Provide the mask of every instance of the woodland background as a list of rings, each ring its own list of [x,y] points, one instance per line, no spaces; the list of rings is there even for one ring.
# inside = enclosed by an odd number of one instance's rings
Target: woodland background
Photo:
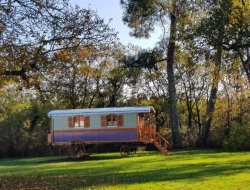
[[[131,35],[140,38],[147,38],[157,25],[162,27],[162,37],[153,49],[141,49],[135,46],[121,44],[117,36],[117,31],[109,27],[109,23],[105,23],[94,10],[71,6],[67,0],[0,0],[0,153],[0,157],[46,155],[55,153],[47,144],[47,134],[49,130],[49,119],[46,114],[53,109],[110,107],[151,105],[156,109],[155,120],[158,128],[161,132],[172,144],[174,148],[190,148],[203,147],[224,148],[230,150],[250,150],[250,1],[244,0],[121,0],[121,5],[123,9],[123,20],[131,29]]]

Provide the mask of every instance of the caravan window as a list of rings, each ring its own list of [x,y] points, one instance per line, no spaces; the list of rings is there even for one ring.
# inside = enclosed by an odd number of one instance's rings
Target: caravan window
[[[107,118],[107,125],[108,127],[117,126],[117,116],[115,115],[108,115]]]
[[[84,127],[84,117],[82,116],[75,116],[74,119],[74,127]]]
[[[83,127],[81,128],[86,128],[90,127],[90,118],[89,116],[85,116],[79,115],[81,116],[76,116],[68,117],[68,127],[71,128],[78,128]]]
[[[109,115],[101,115],[101,126],[104,127],[122,127],[124,126],[123,115],[121,114],[119,115],[111,114]]]

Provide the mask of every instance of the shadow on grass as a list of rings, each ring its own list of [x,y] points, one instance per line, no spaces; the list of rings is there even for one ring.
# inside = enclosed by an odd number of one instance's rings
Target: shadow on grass
[[[134,184],[139,184],[149,182],[167,182],[183,180],[187,180],[191,183],[198,180],[205,180],[205,178],[231,175],[236,173],[250,170],[249,160],[248,162],[235,163],[235,165],[229,164],[218,165],[216,164],[198,164],[180,165],[174,169],[169,169],[165,168],[161,169],[160,168],[147,171],[139,172],[140,171],[132,172],[119,172],[119,168],[112,168],[112,171],[107,168],[105,172],[99,168],[93,169],[92,173],[87,173],[81,169],[75,169],[72,171],[68,169],[66,170],[61,170],[60,173],[52,173],[44,175],[38,174],[40,175],[25,176],[8,176],[0,177],[1,182],[0,187],[2,189],[15,189],[19,186],[23,188],[34,188],[38,186],[42,188],[55,189],[71,189],[82,188],[101,187],[113,185]]]
[[[52,163],[69,162],[84,162],[91,161],[102,160],[121,159],[125,159],[119,155],[115,155],[113,156],[85,156],[80,158],[72,157],[60,157],[56,159],[46,160],[39,160],[35,162],[38,164],[47,164]]]
[[[210,150],[192,150],[184,151],[173,152],[173,157],[158,157],[159,152],[148,152],[136,154],[134,157],[145,157],[143,161],[140,159],[134,162],[128,158],[127,162],[120,162],[112,165],[113,161],[107,165],[102,162],[95,162],[91,163],[87,161],[119,159],[127,159],[127,158],[123,158],[118,154],[107,155],[103,154],[90,156],[83,159],[77,160],[70,158],[64,158],[40,159],[34,160],[36,164],[40,164],[64,162],[85,162],[89,164],[94,164],[98,167],[86,167],[60,168],[45,168],[31,175],[0,176],[0,189],[18,189],[33,188],[38,187],[50,189],[74,189],[81,188],[86,189],[99,187],[112,186],[112,185],[139,184],[150,182],[156,183],[159,182],[168,182],[185,180],[191,183],[194,181],[202,181],[212,177],[220,177],[232,175],[250,170],[250,159],[242,160],[232,160],[228,162],[218,163],[216,161],[210,162],[206,162],[205,159],[211,157],[229,156],[231,155],[220,154],[220,151]],[[167,161],[175,162],[173,161],[188,157],[194,154],[205,161],[201,163],[183,163],[177,164],[172,167],[161,165],[145,168],[144,162],[149,162],[157,156],[157,162]],[[146,156],[153,156],[149,160]],[[133,163],[137,167],[130,167]]]
[[[115,153],[111,155],[107,154],[94,153],[88,156],[87,156],[80,158],[75,158],[70,156],[64,157],[66,156],[58,157],[37,157],[31,158],[33,157],[27,158],[22,158],[0,159],[0,166],[21,166],[28,165],[26,166],[37,164],[46,164],[62,162],[82,162],[87,161],[104,160],[121,159],[125,159],[133,157],[142,157],[156,155],[161,155],[163,154],[159,151],[149,151],[143,152],[145,151],[139,151],[138,153],[130,155],[129,157],[122,157],[119,153]],[[171,150],[170,152],[172,156],[166,158],[171,160],[174,159],[179,159],[176,157],[181,156],[186,157],[185,160],[189,159],[188,155],[192,156],[193,155],[202,155],[206,156],[213,153],[219,153],[223,151],[217,150],[212,150],[214,149],[208,150],[199,150],[196,149],[192,150]],[[162,157],[164,159],[167,157]]]
[[[70,157],[60,157],[55,159],[45,160],[41,160],[35,161],[35,163],[40,164],[54,163],[63,162],[85,162],[90,161],[105,160],[109,160],[116,159],[114,160],[123,159],[127,159],[135,157],[137,158],[142,157],[149,156],[155,153],[155,152],[151,151],[153,152],[141,152],[134,154],[129,155],[128,157],[123,157],[119,154],[121,153],[116,153],[112,155],[95,154],[91,154],[91,155],[80,158]]]
[[[189,155],[202,155],[200,154],[204,155],[202,154],[206,155],[216,153],[225,153],[225,151],[218,149],[184,149],[182,150],[170,150],[170,154],[171,153],[174,155],[180,155],[184,156]]]
[[[65,162],[79,162],[103,160],[109,160],[116,159],[114,160],[121,159],[127,159],[133,157],[143,157],[152,155],[152,154],[156,152],[145,152],[144,151],[142,155],[140,151],[139,154],[131,154],[131,155],[127,157],[123,157],[119,154],[121,153],[113,153],[112,155],[106,154],[93,154],[79,158],[69,156],[53,157],[40,157],[42,158],[37,157],[33,158],[11,159],[4,159],[0,160],[0,166],[23,166],[27,165],[28,167],[29,165],[44,164],[56,163]]]

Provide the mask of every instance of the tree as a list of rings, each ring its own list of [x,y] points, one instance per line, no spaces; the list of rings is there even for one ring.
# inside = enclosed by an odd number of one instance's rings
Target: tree
[[[46,67],[44,71],[47,80],[43,80],[40,86],[41,90],[44,95],[58,99],[67,108],[84,108],[91,107],[95,96],[96,86],[95,84],[98,77],[99,79],[101,75],[101,68],[100,70],[98,59],[102,59],[103,57],[98,49],[93,46],[89,46],[87,47],[78,47],[74,49],[62,50],[54,54],[51,60],[51,64]]]
[[[119,47],[115,48],[107,47],[103,44],[102,46],[93,46],[79,47],[72,50],[62,50],[55,54],[50,65],[46,69],[46,78],[41,85],[41,88],[44,93],[61,101],[66,107],[75,108],[82,108],[112,106],[117,106],[118,102],[122,95],[124,83],[126,85],[126,69],[122,67],[119,61]]]
[[[198,30],[198,37],[203,40],[198,40],[203,43],[205,48],[209,48],[211,50],[210,56],[214,63],[214,67],[212,73],[212,80],[210,85],[211,87],[209,98],[207,105],[206,114],[204,115],[201,132],[198,142],[199,146],[203,147],[206,146],[207,139],[208,139],[214,112],[215,112],[215,107],[217,96],[219,84],[222,76],[221,73],[221,69],[223,62],[223,57],[226,53],[224,50],[228,51],[227,53],[230,54],[230,50],[236,48],[239,53],[245,70],[247,75],[248,71],[247,56],[242,56],[244,51],[242,48],[247,46],[248,40],[242,40],[247,39],[248,34],[244,34],[246,30],[243,29],[243,32],[239,32],[244,25],[238,27],[237,24],[239,22],[245,21],[242,16],[239,12],[244,13],[238,10],[236,5],[244,3],[238,0],[234,1],[230,0],[215,0],[213,1],[206,1],[205,7],[209,10],[204,18],[202,18],[201,24]]]
[[[166,57],[167,64],[168,86],[169,97],[170,113],[170,123],[172,131],[173,143],[175,148],[181,147],[181,136],[179,127],[180,127],[178,115],[177,104],[177,99],[175,83],[174,66],[174,60],[177,30],[177,24],[183,12],[182,7],[184,7],[185,1],[179,1],[175,0],[169,3],[168,1],[150,0],[121,0],[121,4],[125,11],[124,13],[123,20],[131,28],[133,28],[131,35],[138,37],[149,37],[150,32],[154,31],[155,24],[160,22],[164,23],[164,19],[166,19],[169,15],[170,23],[170,34],[167,46],[167,59]]]
[[[0,152],[1,157],[18,156],[26,156],[31,155],[35,156],[40,155],[44,155],[49,152],[49,148],[46,140],[49,127],[49,121],[47,117],[47,113],[50,108],[49,102],[46,104],[42,103],[33,96],[32,92],[23,91],[21,92],[16,89],[15,85],[11,85],[11,87],[7,87],[0,90]]]
[[[66,1],[60,0],[51,2],[45,1],[32,1],[28,0],[24,1],[12,0],[6,0],[0,2],[1,10],[1,27],[0,48],[1,56],[2,74],[6,76],[20,76],[24,80],[28,80],[27,75],[30,70],[37,70],[39,67],[39,63],[42,56],[56,47],[58,48],[58,43],[55,42],[64,36],[53,33],[51,29],[59,28],[59,24],[66,15],[64,15],[67,5]]]
[[[223,42],[224,38],[224,33],[225,29],[224,26],[226,23],[226,18],[223,12],[225,7],[224,3],[220,5],[218,1],[214,1],[214,9],[211,9],[214,11],[210,17],[206,20],[204,20],[202,27],[202,31],[206,40],[207,40],[209,45],[213,47],[215,51],[214,60],[214,69],[212,74],[212,78],[211,87],[209,98],[207,105],[206,113],[203,119],[202,127],[198,142],[198,146],[204,147],[206,144],[209,135],[209,131],[211,126],[212,119],[215,108],[215,104],[217,96],[218,88],[220,77],[220,72],[222,61]],[[211,36],[211,32],[212,34],[213,32],[212,37]]]
[[[178,52],[177,57],[177,62],[176,66],[177,70],[176,75],[177,79],[177,88],[179,88],[179,92],[178,95],[179,99],[185,101],[186,107],[183,114],[187,114],[187,126],[189,130],[193,130],[192,128],[196,126],[198,127],[200,133],[201,127],[201,122],[200,107],[201,103],[205,96],[205,92],[207,89],[207,83],[209,72],[205,65],[206,61],[202,62],[200,56],[197,52],[192,52],[193,47],[189,47],[186,43],[182,52]]]
[[[229,1],[231,11],[229,15],[228,16],[228,25],[226,29],[227,40],[224,44],[224,49],[228,51],[232,51],[236,52],[242,63],[242,66],[248,79],[248,80],[250,84],[250,1],[238,0],[231,1],[233,0]]]
[[[52,66],[50,65],[55,62],[56,54],[63,51],[77,51],[78,46],[85,47],[93,47],[98,48],[102,46],[111,47],[116,38],[116,33],[105,24],[103,20],[93,11],[89,9],[81,9],[78,7],[73,8],[69,6],[67,0],[47,1],[28,0],[24,1],[13,0],[7,1],[7,0],[0,3],[1,9],[3,14],[1,14],[2,34],[0,39],[1,75],[10,76],[17,81],[21,78],[23,83],[30,87],[34,87],[39,91],[44,90],[41,81],[43,80],[47,81],[51,79],[46,74],[47,68]]]

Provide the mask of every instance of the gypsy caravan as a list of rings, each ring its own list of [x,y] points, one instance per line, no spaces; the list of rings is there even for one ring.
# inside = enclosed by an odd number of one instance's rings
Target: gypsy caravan
[[[125,143],[121,146],[120,151],[123,156],[128,156],[131,152],[130,144],[141,143],[151,143],[153,144],[166,155],[168,155],[167,147],[168,143],[156,130],[156,126],[151,123],[147,123],[146,118],[149,118],[150,114],[154,114],[155,112],[154,108],[150,106],[143,106],[139,107],[125,107],[103,108],[79,109],[57,110],[53,110],[48,113],[49,118],[51,119],[51,125],[50,132],[48,135],[48,142],[53,145],[71,145],[72,148],[78,156],[84,155],[86,146],[91,144],[106,143]]]

